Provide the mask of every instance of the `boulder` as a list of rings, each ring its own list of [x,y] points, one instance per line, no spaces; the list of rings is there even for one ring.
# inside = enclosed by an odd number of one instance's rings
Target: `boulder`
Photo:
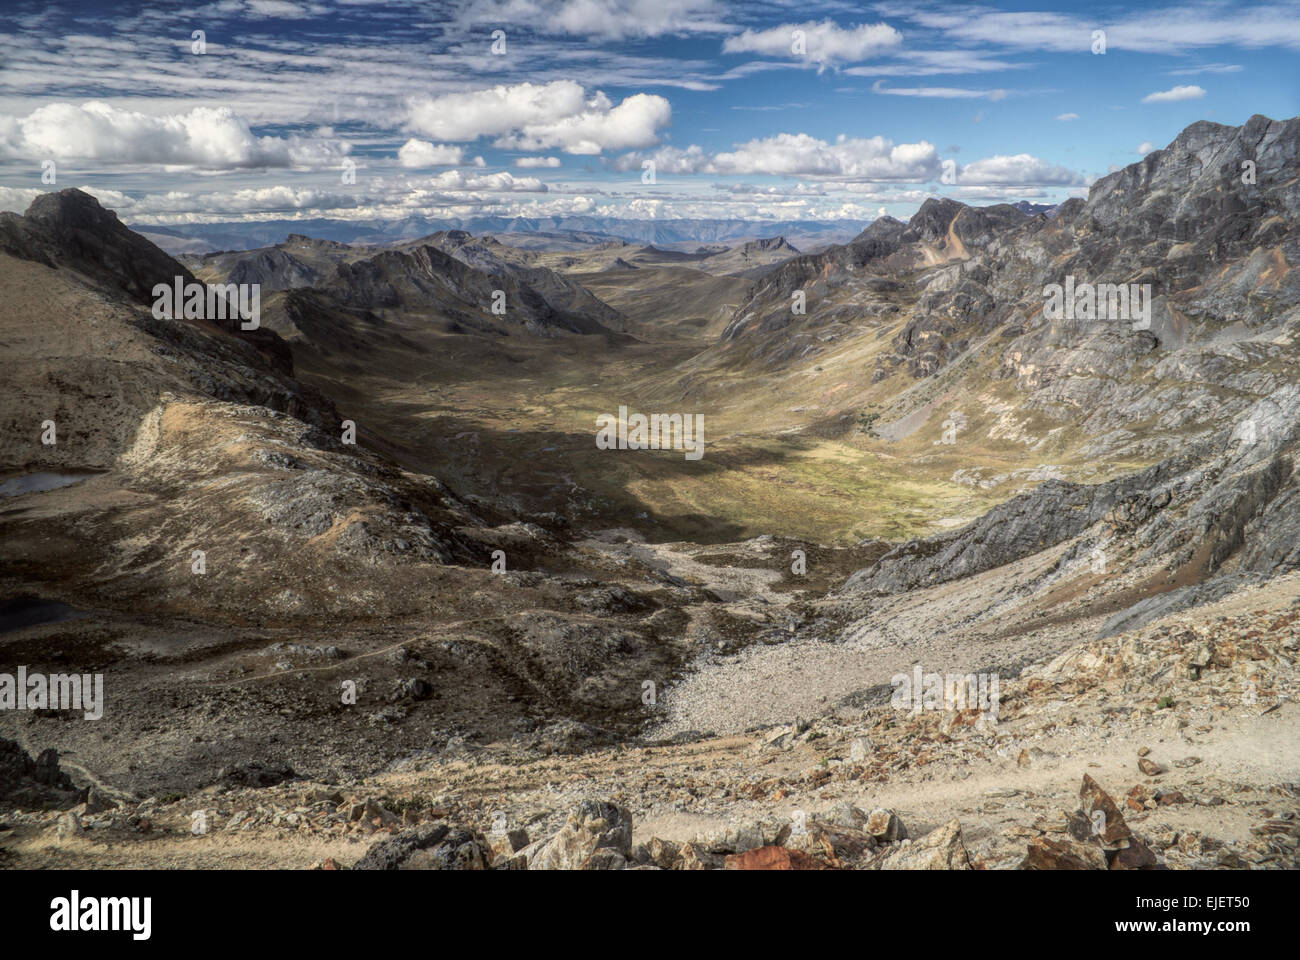
[[[626,859],[631,856],[632,821],[629,811],[612,803],[597,801],[584,801],[568,817],[557,833],[524,849],[521,853],[526,858],[529,870],[581,870],[596,851],[607,847]],[[595,860],[592,864],[609,862],[606,860]]]
[[[892,847],[874,865],[877,870],[967,870],[972,868],[964,842],[959,821],[954,819],[919,840],[900,844]]]

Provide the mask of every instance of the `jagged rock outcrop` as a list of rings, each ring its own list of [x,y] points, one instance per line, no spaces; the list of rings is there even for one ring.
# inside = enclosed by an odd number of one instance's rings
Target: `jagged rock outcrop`
[[[631,853],[632,827],[631,816],[627,809],[608,802],[589,801],[582,804],[571,814],[557,833],[520,850],[529,870],[623,869]]]
[[[66,773],[60,768],[58,750],[45,749],[34,760],[17,742],[0,737],[0,800],[19,806],[69,806],[76,801],[76,788]]]

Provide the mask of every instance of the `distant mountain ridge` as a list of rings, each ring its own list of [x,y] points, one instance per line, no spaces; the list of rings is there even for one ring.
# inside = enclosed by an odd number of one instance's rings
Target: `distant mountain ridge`
[[[295,294],[267,302],[268,324],[286,334],[304,329],[300,321],[309,317],[308,303],[321,316],[379,309],[412,310],[440,316],[462,329],[499,332],[520,325],[534,334],[548,335],[556,331],[613,336],[622,325],[622,315],[575,282],[547,268],[532,264],[529,253],[506,246],[490,237],[475,237],[464,231],[451,230],[381,247],[347,244],[292,234],[283,243],[259,249],[186,256],[185,261],[208,282],[259,283],[265,291]],[[498,320],[486,313],[497,291],[503,292],[511,309]]]
[[[473,234],[537,234],[587,245],[615,240],[654,245],[687,243],[732,245],[762,237],[784,236],[797,247],[846,241],[867,226],[867,221],[759,221],[720,219],[643,220],[581,216],[537,218],[478,217],[445,219],[412,217],[401,220],[342,220],[338,219],[268,220],[254,223],[220,222],[160,227],[142,223],[133,227],[170,252],[195,252],[194,241],[206,243],[214,250],[243,250],[278,244],[290,234],[304,234],[315,238],[350,243],[384,244],[421,237],[444,231],[463,231]]]

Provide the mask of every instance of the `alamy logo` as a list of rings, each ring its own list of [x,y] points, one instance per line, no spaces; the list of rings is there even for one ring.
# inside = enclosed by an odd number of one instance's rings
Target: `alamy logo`
[[[151,897],[81,897],[78,890],[73,889],[69,897],[56,897],[51,902],[50,930],[61,932],[96,931],[130,931],[136,941],[149,940],[151,935]]]
[[[81,710],[86,720],[98,720],[104,715],[103,674],[54,674],[28,673],[26,666],[18,666],[16,674],[0,673],[0,710]]]
[[[1048,284],[1043,289],[1043,295],[1046,299],[1042,315],[1048,320],[1104,319],[1132,321],[1132,330],[1150,330],[1151,303],[1152,299],[1151,284],[1076,284],[1073,275],[1066,275],[1064,284]]]
[[[260,326],[260,284],[201,284],[197,282],[185,283],[184,278],[177,275],[172,283],[157,283],[151,291],[155,299],[152,312],[155,319],[202,319],[213,320],[240,319],[242,330],[254,330]]]
[[[684,459],[693,461],[701,459],[704,451],[704,414],[628,414],[626,406],[620,406],[617,415],[601,414],[596,419],[598,430],[595,441],[598,449],[641,450],[649,449],[664,450],[685,450]]]
[[[911,675],[900,673],[891,677],[891,685],[895,688],[890,703],[897,710],[909,709],[914,716],[925,710],[941,710],[954,711],[979,708],[989,719],[996,720],[999,704],[999,680],[997,674],[957,674],[923,673],[921,665],[916,663]]]

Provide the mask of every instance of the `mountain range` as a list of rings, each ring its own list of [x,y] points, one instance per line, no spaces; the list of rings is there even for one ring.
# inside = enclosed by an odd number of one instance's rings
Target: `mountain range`
[[[172,254],[249,249],[273,244],[294,233],[347,243],[379,244],[403,241],[442,231],[464,231],[475,234],[509,235],[518,243],[543,243],[552,250],[566,243],[584,246],[614,240],[660,245],[732,244],[783,234],[802,246],[839,242],[859,232],[865,224],[859,221],[772,221],[684,219],[647,220],[588,216],[558,216],[541,218],[478,217],[462,219],[412,217],[397,221],[376,219],[346,220],[279,220],[211,222],[180,225],[140,224],[135,228]]]
[[[14,849],[31,864],[51,864],[50,831],[74,846],[86,820],[149,864],[141,820],[183,828],[188,806],[211,806],[248,864],[293,808],[295,839],[273,847],[288,862],[347,859],[352,865],[705,869],[784,863],[786,868],[1295,867],[1294,763],[1296,654],[1300,593],[1300,279],[1300,121],[1252,117],[1240,128],[1202,121],[1058,207],[927,200],[907,222],[751,225],[733,221],[648,222],[582,217],[466,222],[209,224],[187,227],[174,256],[78,189],[41,194],[24,214],[0,214],[0,362],[4,370],[0,584],[3,661],[105,674],[110,708],[95,724],[0,711],[0,796],[28,811]],[[595,424],[619,410],[704,417],[706,455],[598,448]],[[912,670],[1003,680],[1003,712],[899,713],[890,690]],[[258,321],[159,315],[154,288],[175,282],[259,287]],[[1125,811],[1101,836],[1086,830],[1092,810]],[[1072,291],[1063,316],[1049,310],[1054,288]],[[1100,783],[1134,784],[1117,805]],[[489,834],[497,805],[510,829]]]

